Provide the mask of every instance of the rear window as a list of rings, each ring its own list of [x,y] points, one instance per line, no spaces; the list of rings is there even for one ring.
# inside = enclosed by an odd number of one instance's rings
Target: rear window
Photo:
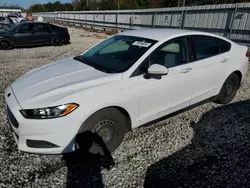
[[[221,49],[221,53],[227,52],[230,51],[231,47],[231,44],[228,42],[224,40],[217,38],[216,40],[219,45]]]
[[[39,23],[37,24],[36,25],[36,30],[41,32],[45,32],[49,31],[49,28],[47,24]]]

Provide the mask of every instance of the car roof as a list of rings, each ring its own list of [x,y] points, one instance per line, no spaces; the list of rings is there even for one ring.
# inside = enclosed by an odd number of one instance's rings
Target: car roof
[[[155,29],[139,29],[127,31],[125,31],[121,33],[118,34],[121,35],[126,35],[140,37],[146,38],[159,41],[164,40],[170,37],[174,36],[193,35],[200,35],[215,36],[220,38],[222,37],[209,33],[203,32],[190,30],[180,29],[162,29],[159,28]]]

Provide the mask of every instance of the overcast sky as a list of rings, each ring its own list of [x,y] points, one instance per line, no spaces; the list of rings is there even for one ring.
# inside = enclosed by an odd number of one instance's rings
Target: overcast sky
[[[57,0],[0,0],[0,5],[3,5],[5,3],[8,5],[14,5],[18,4],[22,7],[25,8],[29,8],[30,5],[34,3],[40,3],[42,4],[50,2],[54,2]],[[64,3],[65,2],[72,2],[72,0],[59,0]]]

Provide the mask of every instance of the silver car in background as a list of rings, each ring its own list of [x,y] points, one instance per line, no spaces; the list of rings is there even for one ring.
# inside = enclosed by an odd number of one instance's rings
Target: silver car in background
[[[0,17],[0,29],[2,29],[6,30],[14,26],[15,24],[13,20],[7,17],[1,16]]]
[[[24,18],[13,14],[10,14],[6,16],[9,18],[16,24],[25,22],[25,19]]]

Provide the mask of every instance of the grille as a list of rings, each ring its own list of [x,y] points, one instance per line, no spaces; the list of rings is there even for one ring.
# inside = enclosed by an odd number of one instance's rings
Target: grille
[[[19,126],[19,123],[18,122],[10,110],[8,106],[7,107],[7,113],[11,124],[16,128],[20,127]]]
[[[46,141],[36,140],[26,140],[26,143],[28,147],[33,148],[55,148],[60,147],[52,143]]]

